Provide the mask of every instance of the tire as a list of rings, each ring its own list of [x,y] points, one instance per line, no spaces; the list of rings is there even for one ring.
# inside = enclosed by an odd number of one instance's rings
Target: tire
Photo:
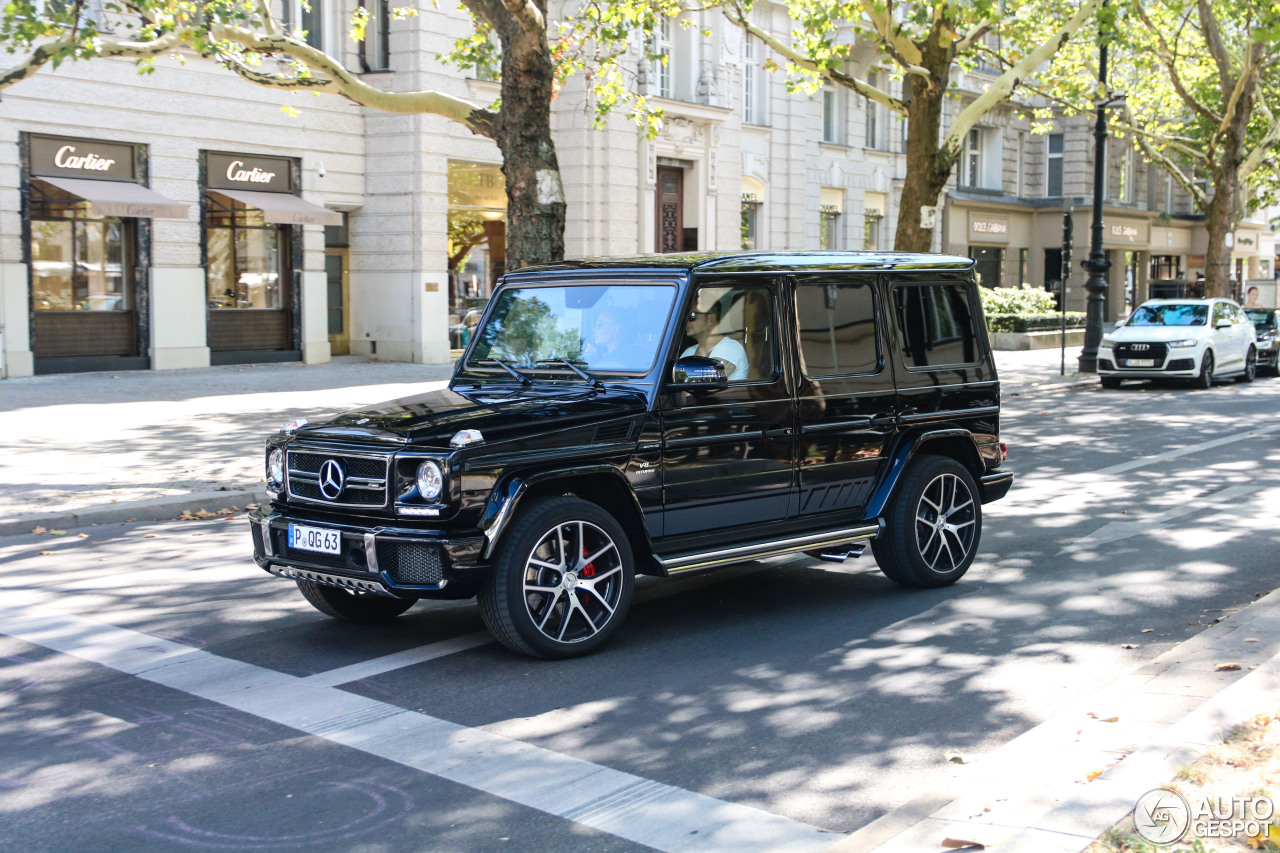
[[[404,613],[416,603],[416,599],[403,599],[387,597],[375,593],[355,592],[300,579],[296,582],[304,598],[321,613],[334,618],[354,623],[369,624],[388,622]]]
[[[1121,379],[1117,377],[1103,376],[1100,378],[1101,388],[1109,390],[1115,390],[1120,388],[1121,383]]]
[[[895,582],[908,587],[934,588],[952,584],[965,574],[976,555],[981,533],[981,504],[973,477],[963,465],[949,457],[926,455],[915,461],[903,477],[886,520],[885,532],[872,545],[873,554],[883,573]]]
[[[1207,350],[1203,356],[1199,375],[1193,381],[1193,387],[1203,390],[1208,389],[1212,386],[1213,379],[1214,359],[1212,350]]]
[[[622,623],[629,608],[634,585],[634,564],[630,543],[621,525],[598,505],[573,497],[539,499],[517,517],[500,544],[491,578],[478,595],[482,618],[495,639],[515,652],[540,658],[561,659],[589,654],[604,644]]]
[[[1256,349],[1251,346],[1247,353],[1244,373],[1238,377],[1238,381],[1245,383],[1249,383],[1253,382],[1257,375],[1257,356]]]

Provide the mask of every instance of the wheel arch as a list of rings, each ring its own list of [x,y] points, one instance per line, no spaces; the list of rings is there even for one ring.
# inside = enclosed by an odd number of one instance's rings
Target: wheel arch
[[[602,464],[590,466],[576,466],[571,469],[555,469],[526,474],[513,474],[500,481],[492,491],[483,513],[479,526],[486,539],[483,555],[486,559],[490,558],[521,507],[538,498],[568,494],[598,505],[616,519],[627,535],[634,552],[651,551],[651,544],[638,500],[620,470],[612,465]],[[636,559],[637,566],[643,565],[644,560]]]
[[[880,517],[896,492],[903,475],[912,460],[925,452],[957,459],[968,471],[976,483],[986,471],[975,439],[970,431],[959,427],[930,430],[906,435],[892,452],[891,459],[867,506],[865,517],[869,519]]]

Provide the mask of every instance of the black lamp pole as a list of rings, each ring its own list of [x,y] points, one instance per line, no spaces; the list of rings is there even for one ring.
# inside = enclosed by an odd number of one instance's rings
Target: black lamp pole
[[[1106,143],[1107,137],[1106,110],[1110,103],[1105,97],[1099,99],[1096,112],[1095,137],[1095,156],[1093,190],[1093,212],[1091,232],[1091,251],[1088,259],[1082,262],[1082,266],[1090,274],[1084,286],[1087,292],[1085,337],[1084,344],[1078,363],[1079,373],[1096,373],[1098,350],[1103,334],[1103,323],[1108,285],[1106,275],[1111,265],[1103,249],[1103,190],[1106,162]],[[1106,94],[1107,62],[1107,37],[1105,32],[1100,35],[1099,54],[1099,78],[1101,91]],[[1108,0],[1103,0],[1103,7],[1108,6]]]

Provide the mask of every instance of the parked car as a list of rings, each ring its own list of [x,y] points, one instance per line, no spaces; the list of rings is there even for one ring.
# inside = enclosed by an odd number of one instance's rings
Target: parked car
[[[351,412],[315,424],[294,422],[265,442],[268,505],[250,514],[255,560],[270,573],[295,580],[304,598],[328,616],[359,622],[393,619],[421,599],[478,597],[482,618],[497,640],[519,653],[557,659],[591,652],[617,630],[630,604],[635,573],[674,576],[797,551],[840,562],[870,546],[885,576],[909,587],[941,587],[965,575],[979,547],[983,504],[1003,497],[1012,483],[1000,437],[1000,391],[969,258],[928,255],[803,253],[663,256],[560,263],[507,274],[497,289],[447,388]]]
[[[1244,381],[1252,381],[1256,374],[1258,352],[1253,327],[1238,304],[1228,299],[1207,298],[1203,299],[1149,300],[1136,308],[1123,324],[1102,338],[1097,365],[1102,387],[1111,389],[1118,388],[1123,379],[1188,379],[1196,387],[1207,388],[1217,379],[1235,376]]]
[[[1258,370],[1267,370],[1273,376],[1280,376],[1280,309],[1268,308],[1244,308],[1245,315],[1253,324],[1256,336],[1257,358]]]

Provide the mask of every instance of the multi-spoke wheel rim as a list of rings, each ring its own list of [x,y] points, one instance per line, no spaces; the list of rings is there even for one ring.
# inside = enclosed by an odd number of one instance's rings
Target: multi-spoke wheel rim
[[[527,612],[537,630],[550,640],[561,643],[581,643],[599,634],[612,620],[623,593],[623,568],[620,552],[611,537],[598,526],[584,521],[571,521],[556,525],[544,534],[527,558],[522,580],[522,594]]]
[[[944,473],[935,477],[924,489],[917,507],[915,519],[916,537],[920,555],[929,570],[944,574],[964,566],[973,547],[976,530],[976,506],[973,495],[964,480],[952,473]]]

